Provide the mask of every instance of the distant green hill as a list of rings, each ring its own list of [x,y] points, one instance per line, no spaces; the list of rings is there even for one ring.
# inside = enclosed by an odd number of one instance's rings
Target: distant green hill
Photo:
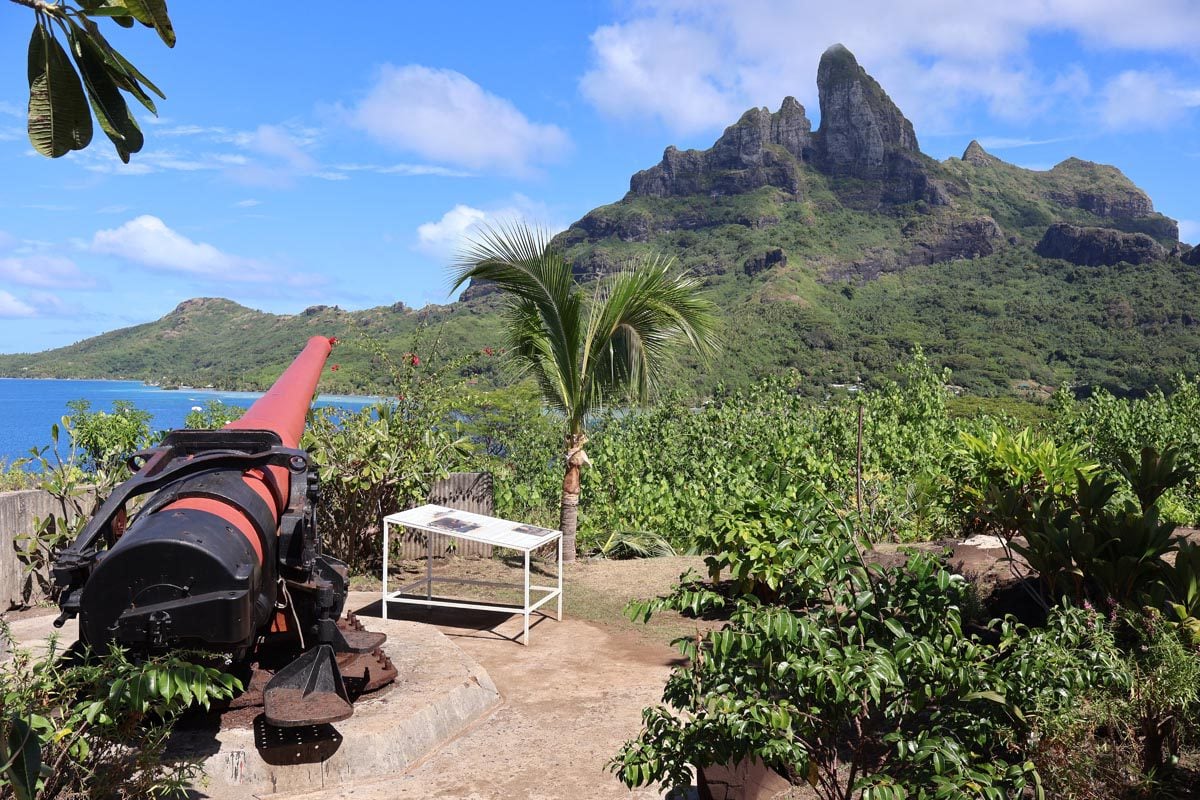
[[[106,333],[69,346],[30,355],[0,355],[0,375],[22,377],[124,378],[173,384],[212,385],[230,389],[260,389],[269,385],[300,351],[310,336],[338,336],[340,342],[327,363],[339,369],[324,371],[322,391],[368,393],[388,388],[387,365],[374,362],[372,351],[376,344],[393,354],[397,364],[403,352],[416,351],[423,360],[496,346],[496,315],[490,311],[495,301],[480,301],[467,308],[429,307],[417,312],[400,304],[350,312],[335,307],[315,306],[295,315],[276,315],[254,310],[221,298],[199,298],[186,301],[158,321]],[[468,371],[490,382],[496,381],[497,360],[484,358],[472,363]]]
[[[673,385],[701,395],[721,385],[739,386],[791,366],[807,376],[802,388],[819,393],[836,384],[869,383],[889,374],[914,343],[954,371],[954,381],[979,394],[1003,394],[1061,384],[1100,384],[1121,393],[1167,384],[1176,373],[1200,373],[1200,251],[1179,243],[1176,222],[1154,211],[1151,200],[1116,168],[1071,158],[1047,171],[1031,171],[1003,162],[972,141],[961,157],[938,162],[921,153],[912,125],[846,49],[836,45],[822,56],[817,78],[822,123],[815,132],[801,104],[787,97],[777,112],[751,108],[706,151],[666,149],[661,163],[632,176],[626,197],[590,212],[556,238],[584,280],[610,273],[641,252],[667,253],[701,276],[724,313],[728,347],[715,363],[703,370],[684,355],[672,374]],[[0,356],[0,375],[139,378],[232,386],[264,386],[290,359],[310,334],[336,335],[351,343],[334,354],[340,370],[328,374],[330,390],[363,391],[379,388],[382,371],[360,343],[365,335],[396,352],[422,348],[450,354],[498,346],[497,300],[488,286],[471,286],[461,302],[417,312],[399,305],[352,312],[318,306],[290,316],[267,315],[218,298],[187,301],[161,320],[34,355]],[[504,380],[493,358],[468,365],[463,374],[488,383]]]

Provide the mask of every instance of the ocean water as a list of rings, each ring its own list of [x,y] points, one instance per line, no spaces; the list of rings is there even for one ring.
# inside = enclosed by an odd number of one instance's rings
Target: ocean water
[[[135,381],[0,379],[0,461],[10,462],[28,455],[30,448],[51,444],[50,428],[69,412],[67,402],[81,399],[88,400],[95,411],[111,411],[114,401],[125,400],[153,415],[152,429],[167,430],[180,427],[193,407],[203,407],[215,399],[227,404],[247,407],[261,395],[257,393],[194,389],[165,390]],[[315,405],[359,409],[379,399],[372,397],[327,395],[319,397]]]

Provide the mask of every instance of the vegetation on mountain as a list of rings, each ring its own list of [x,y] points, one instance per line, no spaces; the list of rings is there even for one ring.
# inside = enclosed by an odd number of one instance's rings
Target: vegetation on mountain
[[[163,385],[212,385],[231,390],[264,390],[285,369],[310,335],[336,336],[342,343],[336,355],[337,370],[327,369],[321,378],[321,392],[371,394],[389,389],[391,378],[385,367],[377,362],[374,342],[396,351],[474,353],[497,343],[498,323],[490,311],[496,302],[488,301],[455,311],[435,305],[417,312],[399,303],[350,313],[335,306],[314,306],[294,315],[276,315],[254,310],[221,298],[197,298],[183,302],[169,314],[154,322],[127,328],[44,353],[0,356],[0,374],[13,377],[137,378]],[[493,384],[500,380],[496,363],[485,361],[464,366],[463,377]]]

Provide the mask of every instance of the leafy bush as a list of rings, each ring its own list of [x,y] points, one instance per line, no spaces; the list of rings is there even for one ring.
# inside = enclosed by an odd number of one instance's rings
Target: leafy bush
[[[691,769],[756,758],[810,785],[821,798],[961,797],[966,795],[1002,798],[1038,785],[1038,772],[1019,747],[1026,729],[1009,682],[1009,655],[1018,627],[1012,622],[1002,626],[999,646],[986,644],[964,628],[962,613],[970,590],[960,577],[949,575],[932,557],[917,555],[903,569],[871,570],[848,559],[828,563],[826,599],[803,608],[762,603],[754,595],[735,596],[725,628],[675,642],[689,663],[673,672],[662,695],[665,705],[645,710],[641,736],[626,744],[611,766],[629,787],[658,783],[677,791],[691,784]],[[686,595],[677,593],[672,602],[686,601]]]
[[[465,462],[466,444],[451,427],[433,427],[425,416],[413,412],[412,406],[383,403],[354,412],[321,408],[312,413],[302,444],[316,462],[321,483],[321,500],[317,511],[326,549],[360,573],[372,571],[380,558],[378,530],[384,515],[425,502],[432,484]]]
[[[783,470],[839,499],[854,490],[857,449],[857,414],[861,403],[864,417],[863,452],[867,523],[882,538],[927,538],[949,526],[949,486],[941,476],[940,464],[948,458],[947,440],[954,426],[945,412],[943,374],[932,367],[918,351],[902,371],[902,380],[850,402],[815,403],[801,394],[802,380],[797,374],[768,378],[748,392],[721,392],[701,409],[670,396],[652,409],[637,412],[613,411],[589,430],[589,453],[595,466],[584,471],[580,521],[581,540],[598,545],[613,531],[636,530],[656,532],[680,549],[697,548],[721,510],[740,507],[766,472]],[[535,409],[505,449],[507,456],[490,462],[497,479],[497,506],[502,515],[520,516],[532,509],[555,507],[559,493],[558,463],[544,455],[558,445]]]
[[[16,491],[35,488],[37,480],[35,476],[24,469],[26,461],[23,459],[10,463],[4,459],[0,459],[0,492],[9,491]]]
[[[1030,791],[1040,797],[1121,798],[1136,789],[1157,792],[1179,776],[1168,768],[1195,732],[1200,690],[1200,654],[1185,630],[1152,609],[1127,609],[1108,618],[1086,607],[1053,606],[1043,627],[1028,627],[1009,617],[981,626],[968,616],[974,604],[971,586],[927,554],[911,554],[907,565],[885,569],[863,563],[848,522],[813,500],[814,492],[768,489],[763,494],[784,499],[764,510],[752,504],[743,524],[730,522],[708,582],[686,573],[670,595],[630,604],[627,614],[642,621],[663,608],[728,620],[722,628],[675,641],[687,662],[670,676],[660,706],[645,709],[640,737],[627,743],[610,766],[631,787],[657,783],[673,791],[689,786],[693,768],[758,759],[811,788],[821,798],[1014,797]]]
[[[79,466],[78,447],[75,437],[76,429],[70,423],[70,418],[64,417],[61,426],[53,425],[50,432],[51,444],[31,451],[28,461],[34,465],[38,488],[50,494],[57,506],[57,512],[43,518],[35,516],[33,530],[16,532],[14,539],[17,556],[25,571],[25,583],[22,590],[23,601],[27,602],[34,596],[36,587],[47,597],[54,598],[59,588],[50,581],[50,566],[56,553],[75,539],[118,481],[128,470],[123,464],[109,471],[87,472]],[[70,445],[66,455],[60,452],[60,430],[68,432]]]
[[[1085,458],[1080,445],[1056,443],[1051,437],[1036,434],[1028,427],[1014,434],[1003,426],[997,425],[978,435],[961,430],[962,454],[968,466],[959,490],[962,507],[968,516],[968,525],[985,532],[1008,536],[1029,526],[1036,505],[1047,500],[1063,500],[1074,490],[1079,476],[1088,477],[1096,473],[1099,466]]]
[[[9,793],[19,800],[79,797],[82,789],[91,797],[136,798],[176,796],[200,774],[199,763],[167,761],[163,756],[168,736],[178,716],[194,704],[208,708],[212,701],[230,697],[242,688],[236,678],[209,667],[192,664],[174,656],[135,662],[119,649],[86,660],[75,654],[62,657],[53,647],[43,660],[35,660],[19,649],[0,675],[0,794]],[[7,646],[12,644],[4,630]]]
[[[375,343],[368,341],[381,368],[391,377],[396,398],[354,412],[330,408],[312,409],[301,444],[317,465],[322,491],[317,515],[327,550],[359,573],[372,572],[380,561],[379,536],[381,521],[385,515],[426,502],[432,483],[464,465],[473,448],[463,433],[458,407],[470,401],[468,393],[451,388],[448,378],[462,367],[461,362],[448,362],[435,369],[413,352],[406,353],[398,363]]]
[[[245,407],[225,404],[219,400],[209,400],[200,410],[191,409],[185,418],[184,424],[185,428],[211,430],[223,428],[227,424],[241,418],[248,411]]]
[[[151,442],[150,412],[138,409],[130,401],[114,401],[112,413],[92,411],[89,400],[69,401],[70,414],[63,418],[62,425],[69,434],[82,468],[90,472],[99,471],[114,472],[124,475],[129,474],[123,460],[130,454],[147,446]]]
[[[1185,379],[1181,377],[1176,379],[1172,392],[1154,390],[1141,399],[1119,398],[1102,389],[1093,390],[1091,396],[1082,401],[1075,401],[1067,388],[1060,389],[1051,402],[1054,415],[1052,424],[1063,436],[1084,446],[1092,460],[1108,464],[1119,464],[1123,459],[1136,458],[1144,446],[1160,452],[1174,450],[1195,459],[1200,452],[1200,378]],[[1161,508],[1167,515],[1183,523],[1200,521],[1200,475],[1191,475],[1166,494]]]

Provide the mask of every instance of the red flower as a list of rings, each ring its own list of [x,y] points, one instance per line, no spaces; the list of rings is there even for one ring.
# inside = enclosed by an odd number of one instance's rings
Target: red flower
[[[330,367],[331,371],[337,371],[340,369],[340,365],[335,363]]]
[[[419,366],[421,363],[420,359],[415,353],[409,352],[404,354],[404,359],[405,363],[411,366]]]
[[[484,355],[489,356],[489,357],[494,355],[494,349],[490,347],[484,347],[482,351]]]
[[[340,340],[336,337],[330,337],[329,339],[329,343],[331,347],[336,346]]]

